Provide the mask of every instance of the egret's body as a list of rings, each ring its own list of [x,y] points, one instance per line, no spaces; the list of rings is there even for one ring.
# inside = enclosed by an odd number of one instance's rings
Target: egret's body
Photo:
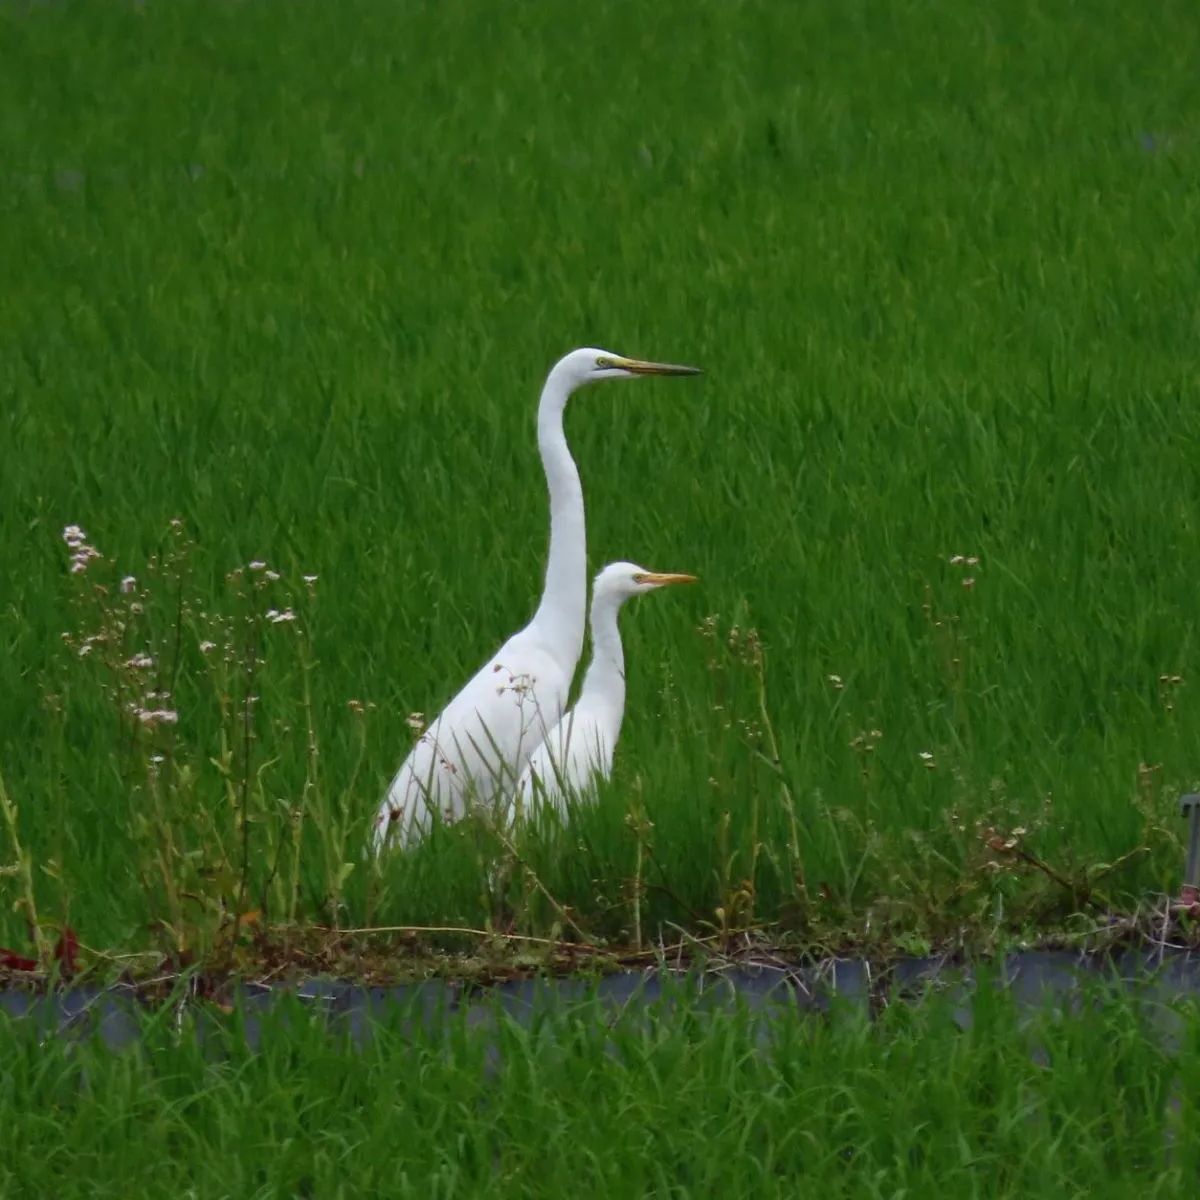
[[[474,803],[489,804],[498,791],[512,789],[530,755],[560,719],[582,648],[586,615],[586,545],[584,503],[580,479],[563,431],[563,412],[572,393],[585,384],[612,378],[696,374],[696,369],[624,358],[601,350],[583,349],[571,352],[552,367],[542,391],[537,414],[538,445],[550,499],[550,543],[543,597],[530,623],[507,640],[425,730],[395,776],[374,822],[374,844],[378,850],[389,844],[407,845],[426,834],[435,819],[456,820]]]
[[[568,797],[582,797],[593,790],[598,779],[609,777],[623,720],[626,689],[624,656],[618,621],[621,606],[632,597],[671,584],[694,582],[693,575],[653,573],[631,563],[621,562],[607,565],[594,581],[591,614],[593,653],[577,703],[554,727],[534,753],[521,776],[517,790],[520,803],[527,812],[541,798],[565,814]]]

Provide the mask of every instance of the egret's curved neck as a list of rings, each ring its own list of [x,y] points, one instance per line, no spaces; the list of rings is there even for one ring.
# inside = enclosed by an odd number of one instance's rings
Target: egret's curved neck
[[[593,598],[591,625],[593,648],[592,658],[585,676],[580,699],[586,698],[590,701],[601,701],[614,707],[618,713],[622,712],[625,699],[625,675],[623,649],[617,620],[623,599],[613,595],[603,595]]]
[[[565,381],[552,372],[543,389],[538,411],[538,444],[549,492],[550,510],[550,542],[543,595],[533,620],[569,676],[573,672],[582,650],[586,612],[586,538],[584,504],[581,481],[563,431],[563,414],[571,391]]]

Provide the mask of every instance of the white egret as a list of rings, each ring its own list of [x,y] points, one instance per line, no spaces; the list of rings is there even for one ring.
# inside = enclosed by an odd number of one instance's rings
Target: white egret
[[[567,796],[581,796],[593,788],[597,779],[610,776],[614,751],[620,734],[625,704],[625,666],[618,621],[621,606],[630,598],[667,585],[695,582],[692,575],[652,572],[629,562],[616,562],[605,567],[594,580],[591,613],[593,652],[577,702],[534,752],[519,781],[517,793],[527,813],[538,798],[543,798],[565,815]]]
[[[563,412],[572,393],[586,384],[612,379],[700,374],[697,368],[632,359],[599,349],[585,348],[569,352],[550,371],[541,394],[537,416],[537,438],[550,499],[550,540],[543,595],[532,620],[494,653],[422,734],[392,781],[374,822],[374,847],[411,844],[429,831],[435,811],[446,821],[459,818],[471,803],[488,803],[500,788],[513,787],[530,755],[560,718],[582,648],[586,613],[586,551],[584,501],[579,475],[563,432]]]

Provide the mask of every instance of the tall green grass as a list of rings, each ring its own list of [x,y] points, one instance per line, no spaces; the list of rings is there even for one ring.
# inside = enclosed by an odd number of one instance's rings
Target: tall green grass
[[[1198,200],[1197,29],[1190,6],[888,4],[403,4],[250,3],[0,5],[0,262],[0,759],[41,918],[73,923],[89,946],[204,948],[220,925],[264,905],[266,922],[519,924],[543,934],[573,919],[593,937],[776,920],[784,928],[946,938],[977,927],[1042,924],[1174,886],[1179,864],[1173,796],[1197,777],[1196,596]],[[545,556],[546,507],[531,425],[542,374],[564,349],[587,343],[705,366],[700,385],[614,384],[576,398],[567,425],[587,491],[591,564],[622,558],[700,575],[703,587],[628,611],[629,708],[613,786],[568,835],[502,851],[482,833],[448,837],[372,878],[358,852],[385,782],[410,745],[409,713],[432,714],[534,606]],[[95,581],[114,588],[127,573],[152,591],[131,631],[170,661],[179,725],[132,737],[96,664],[60,637],[95,632]],[[81,523],[104,558],[71,578],[60,530]],[[26,937],[20,872],[4,879],[0,937]],[[229,574],[258,559],[281,572],[278,597]],[[233,653],[226,665],[200,653],[216,614]],[[508,894],[487,894],[487,866],[508,857]],[[261,614],[294,602],[300,621],[274,627]],[[165,559],[189,538],[186,568]]]
[[[841,1011],[828,1021],[785,1016],[767,1025],[746,1012],[704,1011],[693,1004],[618,1019],[592,1001],[538,1015],[524,1025],[503,1017],[492,1027],[455,1016],[405,1033],[402,1014],[357,1051],[324,1028],[324,1018],[287,1005],[263,1020],[260,1051],[249,1050],[236,1015],[199,1041],[190,1014],[179,1025],[170,1006],[148,1021],[141,1045],[115,1053],[94,1042],[41,1041],[32,1023],[0,1023],[0,1188],[10,1195],[190,1197],[263,1196],[750,1196],[1172,1197],[1190,1194],[1197,1169],[1198,1030],[1194,1009],[1179,1014],[1177,1053],[1168,1055],[1148,1014],[1113,999],[1097,1003],[1089,1021],[1048,1012],[1022,1021],[1008,996],[986,988],[975,999],[965,1031],[942,1003],[888,1009],[876,1025]]]

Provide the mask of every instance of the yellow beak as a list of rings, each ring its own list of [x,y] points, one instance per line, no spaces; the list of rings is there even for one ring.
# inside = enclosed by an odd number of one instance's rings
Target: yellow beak
[[[636,577],[638,583],[660,586],[675,584],[681,584],[697,582],[697,577],[689,574],[675,573],[663,573],[647,572]]]
[[[701,374],[701,369],[685,365],[669,364],[614,356],[610,360],[613,366],[620,368],[639,375],[682,376],[691,376]]]

